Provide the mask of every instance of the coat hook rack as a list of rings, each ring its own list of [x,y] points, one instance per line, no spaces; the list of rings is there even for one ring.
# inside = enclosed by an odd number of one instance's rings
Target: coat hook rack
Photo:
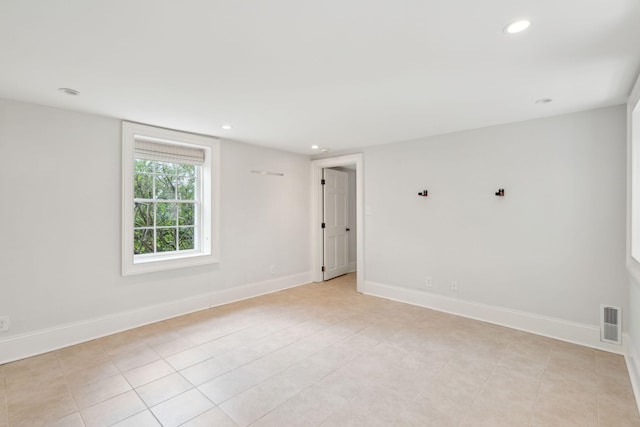
[[[424,189],[426,190],[422,190],[424,191],[418,193],[419,196],[426,197],[428,196],[428,190]]]
[[[498,191],[494,194],[497,196],[504,197],[505,195],[505,190],[503,189],[498,189]]]

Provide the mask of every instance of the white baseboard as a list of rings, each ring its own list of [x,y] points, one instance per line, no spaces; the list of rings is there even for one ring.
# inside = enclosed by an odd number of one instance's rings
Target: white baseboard
[[[311,272],[298,274],[284,277],[280,277],[268,280],[234,287],[217,291],[210,294],[210,307],[214,307],[274,292],[295,287],[312,282],[312,276]]]
[[[625,359],[627,367],[639,412],[640,410],[640,355],[637,351],[635,344],[629,337],[627,340],[627,354],[625,355]]]
[[[507,327],[585,346],[609,352],[620,354],[626,354],[625,347],[601,342],[600,337],[600,330],[598,326],[583,324],[560,319],[463,300],[418,290],[366,281],[363,293],[375,296],[419,306]],[[629,338],[627,334],[623,334],[623,344],[628,342]]]
[[[44,353],[130,329],[201,310],[305,284],[311,282],[312,273],[308,272],[244,285],[178,300],[86,320],[13,336],[0,340],[0,364],[9,362]]]

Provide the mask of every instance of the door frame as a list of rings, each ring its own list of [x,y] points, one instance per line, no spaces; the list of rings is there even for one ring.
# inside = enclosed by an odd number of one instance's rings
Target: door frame
[[[315,160],[311,160],[311,227],[312,281],[317,282],[322,282],[323,241],[321,229],[321,220],[323,213],[322,194],[320,181],[322,176],[322,169],[326,168],[355,165],[356,169],[356,248],[357,256],[356,260],[357,278],[356,291],[364,293],[364,275],[365,271],[364,252],[364,230],[363,157],[362,153],[348,155]]]

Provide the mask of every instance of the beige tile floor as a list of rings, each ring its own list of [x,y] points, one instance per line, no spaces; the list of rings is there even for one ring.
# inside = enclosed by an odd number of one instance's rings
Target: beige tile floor
[[[150,325],[28,359],[0,366],[0,426],[191,426],[517,426],[640,426],[640,421],[623,357],[497,326],[355,293],[355,275],[347,275],[323,284],[311,284]]]

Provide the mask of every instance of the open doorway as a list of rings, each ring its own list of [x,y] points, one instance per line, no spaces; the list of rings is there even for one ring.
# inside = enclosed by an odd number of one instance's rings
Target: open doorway
[[[344,156],[311,161],[312,185],[312,230],[313,278],[314,282],[320,282],[328,278],[357,270],[356,288],[358,292],[363,292],[364,277],[363,230],[363,154],[355,154]],[[325,218],[325,194],[322,183],[323,179],[333,179],[331,191],[333,199],[329,199],[329,203],[333,203],[329,210],[335,212],[336,204],[346,203],[346,213],[343,219],[333,218]],[[325,247],[325,232],[330,221],[332,229],[328,235],[337,239],[330,240],[331,247]],[[346,189],[347,197],[340,201],[342,197],[339,193],[343,191],[336,186],[341,186]],[[329,275],[327,271],[323,272],[323,266],[327,270],[333,270]],[[338,179],[342,184],[335,182],[336,175]],[[349,185],[349,177],[353,183]],[[353,194],[348,198],[348,192]],[[350,211],[348,203],[352,204]],[[346,175],[347,179],[343,180]]]

